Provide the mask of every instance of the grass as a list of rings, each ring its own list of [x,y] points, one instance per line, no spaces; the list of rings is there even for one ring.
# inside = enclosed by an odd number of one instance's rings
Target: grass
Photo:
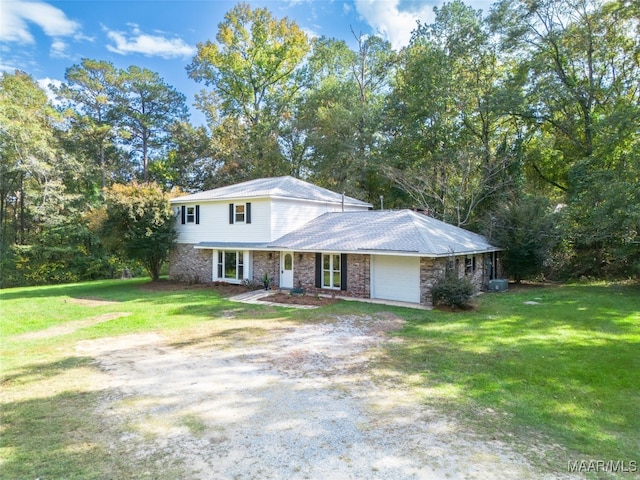
[[[425,401],[440,405],[444,403],[491,435],[509,437],[515,433],[529,446],[542,438],[562,446],[575,459],[590,459],[632,461],[640,461],[640,287],[620,285],[572,286],[535,288],[502,294],[484,294],[476,311],[458,313],[432,312],[424,318],[414,317],[400,334],[407,341],[394,346],[392,358],[405,374],[413,375],[426,392]],[[551,467],[558,467],[559,458],[547,460]]]
[[[0,370],[2,381],[0,455],[0,479],[46,478],[57,479],[138,478],[180,479],[180,466],[172,464],[169,459],[143,459],[132,456],[134,441],[120,442],[117,438],[128,433],[115,431],[106,418],[96,413],[100,398],[111,393],[96,382],[88,382],[89,378],[101,378],[92,357],[77,353],[75,345],[82,340],[152,331],[168,335],[178,344],[187,344],[199,336],[206,337],[212,328],[243,333],[245,327],[255,335],[256,323],[290,318],[291,310],[240,304],[229,301],[217,291],[207,288],[150,288],[147,279],[123,280],[67,285],[0,290],[1,342]],[[99,323],[94,321],[102,316],[120,312],[129,315]],[[196,434],[201,427],[187,416],[183,422]],[[48,331],[52,334],[39,338],[29,338],[30,333]],[[66,325],[80,326],[61,334],[55,329]]]
[[[535,288],[481,296],[475,311],[453,313],[387,308],[407,320],[405,328],[396,334],[405,341],[391,343],[385,362],[396,374],[424,392],[424,401],[472,423],[480,433],[518,443],[530,454],[535,443],[558,445],[570,458],[541,459],[549,470],[566,472],[566,460],[586,459],[640,461],[640,286],[620,284]],[[332,314],[369,314],[380,311],[381,306],[344,301],[312,311],[231,303],[217,290],[209,288],[151,287],[144,279],[0,290],[2,405],[2,434],[0,438],[0,478],[54,478],[77,479],[108,478],[180,478],[180,467],[167,458],[138,458],[133,455],[135,440],[116,441],[127,436],[96,410],[107,391],[90,355],[77,353],[74,345],[83,340],[152,331],[168,335],[177,346],[209,341],[213,334],[219,341],[249,340],[261,334],[267,324],[318,321]],[[182,423],[196,435],[202,434],[203,425],[186,415]],[[46,336],[32,335],[36,332],[51,332]],[[96,321],[108,314],[110,321]]]

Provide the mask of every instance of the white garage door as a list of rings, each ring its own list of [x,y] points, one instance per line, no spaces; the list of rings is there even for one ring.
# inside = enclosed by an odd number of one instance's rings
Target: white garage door
[[[415,257],[387,256],[382,256],[372,255],[371,297],[381,299],[393,300],[416,303],[420,303],[420,277],[419,258]]]

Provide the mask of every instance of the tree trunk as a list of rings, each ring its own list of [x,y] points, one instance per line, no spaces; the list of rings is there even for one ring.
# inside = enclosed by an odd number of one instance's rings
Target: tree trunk
[[[21,176],[20,187],[20,234],[19,243],[24,245],[25,241],[25,229],[24,206],[24,172]]]

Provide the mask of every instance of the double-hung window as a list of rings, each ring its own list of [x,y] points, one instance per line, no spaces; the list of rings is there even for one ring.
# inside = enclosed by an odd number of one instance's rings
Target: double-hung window
[[[195,207],[187,207],[186,212],[186,223],[195,223]]]
[[[341,254],[322,254],[322,288],[341,289]]]
[[[223,280],[239,281],[244,278],[244,251],[223,251],[221,250],[217,252],[218,257],[217,260],[217,278]]]
[[[245,203],[229,203],[229,224],[251,224],[251,202]]]
[[[200,224],[200,208],[199,204],[194,206],[181,206],[181,224]]]
[[[235,223],[244,223],[245,221],[245,204],[236,204],[235,207]]]

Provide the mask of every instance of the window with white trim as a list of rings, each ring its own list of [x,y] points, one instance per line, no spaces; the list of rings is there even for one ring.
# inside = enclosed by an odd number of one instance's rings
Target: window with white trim
[[[244,203],[236,203],[238,204],[230,203],[229,206],[229,224],[251,224],[251,202]]]
[[[341,254],[322,254],[322,287],[325,288],[340,289],[341,285]]]
[[[200,205],[190,206],[184,206],[184,205],[180,207],[181,213],[181,224],[200,224]]]
[[[218,250],[217,267],[217,278],[225,280],[238,281],[244,278],[244,251],[228,251]]]
[[[186,210],[186,223],[195,223],[195,207],[187,207]]]
[[[235,223],[244,223],[245,221],[245,204],[235,204]]]

